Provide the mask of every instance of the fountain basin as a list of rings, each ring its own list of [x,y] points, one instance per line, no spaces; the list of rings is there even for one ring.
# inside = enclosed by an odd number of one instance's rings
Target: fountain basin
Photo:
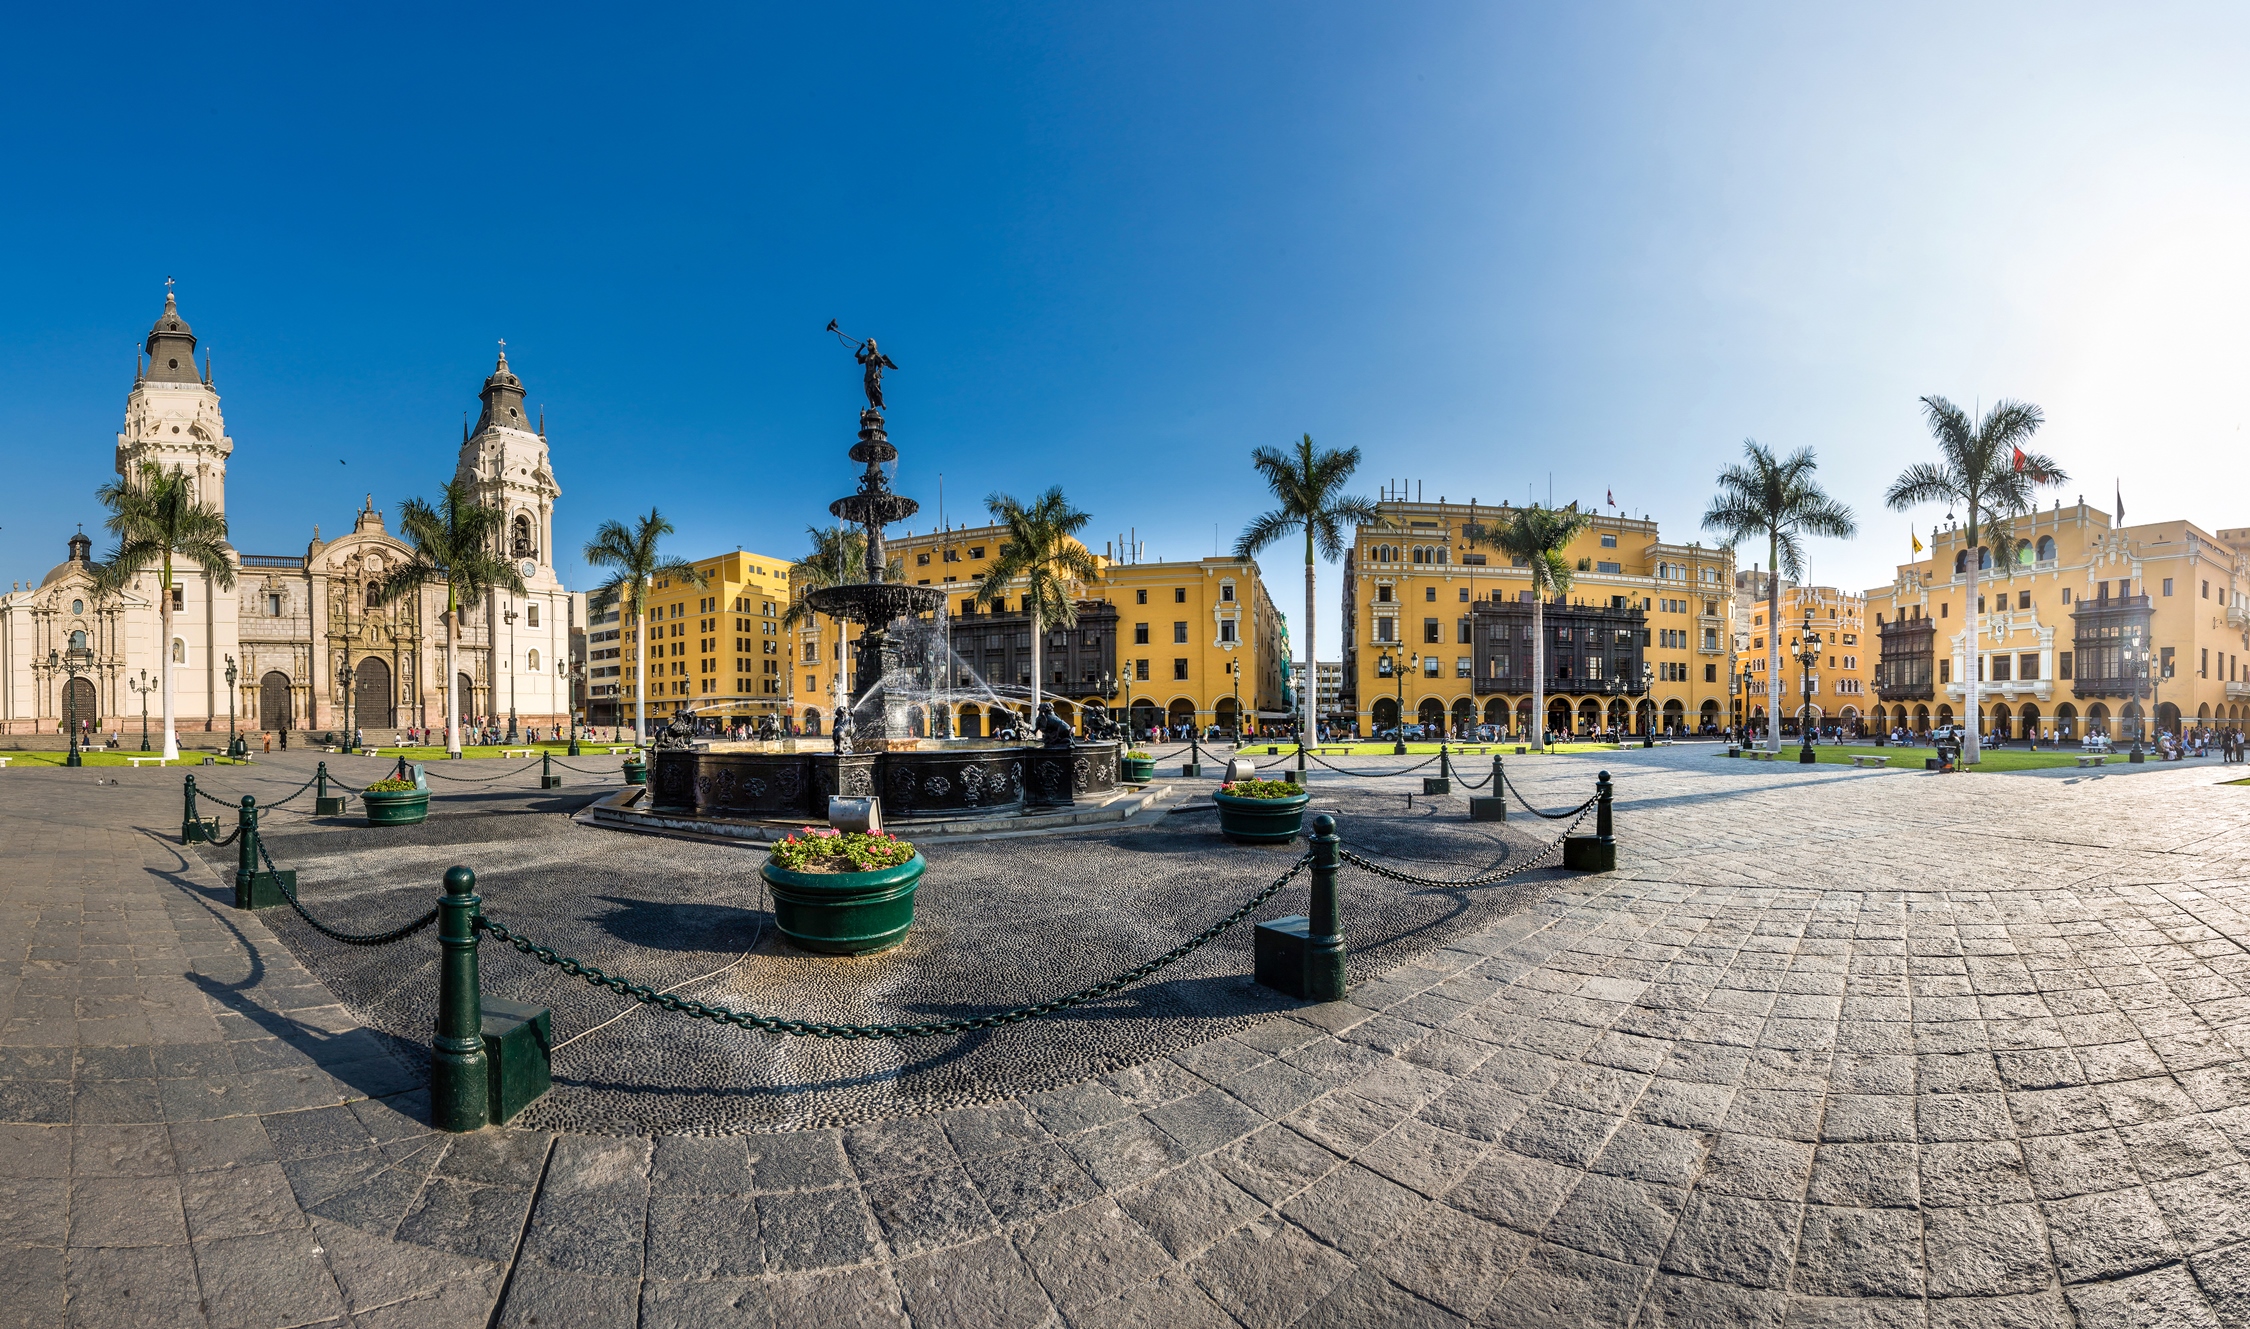
[[[650,780],[653,813],[823,824],[830,795],[882,798],[885,822],[1017,816],[1029,808],[1067,808],[1079,797],[1103,798],[1118,784],[1117,742],[1079,742],[1066,749],[1030,745],[924,741],[913,749],[857,753],[770,751],[757,744],[708,744],[655,751]]]

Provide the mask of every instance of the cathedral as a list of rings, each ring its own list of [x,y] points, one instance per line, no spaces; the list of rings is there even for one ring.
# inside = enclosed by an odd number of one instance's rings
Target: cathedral
[[[443,729],[446,589],[442,584],[387,604],[379,603],[384,575],[409,561],[412,547],[390,531],[371,497],[344,532],[325,540],[316,525],[302,554],[243,554],[229,547],[235,586],[224,590],[197,565],[174,563],[172,639],[163,643],[157,572],[146,572],[116,594],[97,594],[94,540],[81,531],[68,537],[66,560],[0,598],[0,729],[10,734],[60,734],[75,720],[82,732],[135,738],[145,705],[154,741],[161,732],[160,652],[171,653],[178,733],[226,733],[230,715],[243,733],[361,729],[374,742],[405,726]],[[555,483],[543,426],[527,419],[523,384],[508,366],[504,347],[484,384],[478,425],[464,435],[454,478],[507,517],[499,539],[522,577],[527,593],[498,592],[462,607],[454,679],[463,720],[545,727],[567,723],[573,600],[552,565]],[[225,514],[227,469],[235,446],[226,429],[207,354],[198,368],[195,336],[168,291],[163,312],[148,334],[115,444],[116,472],[131,479],[144,461],[188,476],[199,501]]]

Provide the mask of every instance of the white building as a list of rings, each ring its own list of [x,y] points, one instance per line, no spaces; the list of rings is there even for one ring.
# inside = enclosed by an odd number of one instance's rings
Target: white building
[[[222,732],[230,714],[229,665],[235,669],[231,711],[243,731],[359,728],[374,733],[408,725],[443,726],[444,586],[388,606],[377,603],[383,575],[408,561],[412,548],[390,532],[370,498],[346,535],[323,541],[316,525],[302,555],[232,554],[236,585],[227,592],[199,568],[175,563],[171,643],[179,732]],[[545,726],[565,721],[572,601],[552,565],[553,505],[560,492],[550,471],[545,433],[525,419],[523,389],[503,355],[482,388],[483,416],[462,442],[455,478],[508,516],[500,539],[526,584],[527,595],[497,593],[463,607],[456,675],[462,716]],[[113,596],[95,594],[92,540],[77,533],[64,562],[0,598],[0,730],[15,734],[60,733],[68,715],[97,733],[129,728],[142,709],[141,684],[160,678],[158,578],[151,570]],[[200,372],[194,362],[195,337],[168,292],[164,312],[149,333],[116,442],[116,473],[130,482],[144,461],[191,476],[197,499],[225,515],[226,471],[233,452],[207,358]],[[84,646],[83,663],[73,679],[67,653]],[[160,696],[146,698],[151,717],[161,713]]]

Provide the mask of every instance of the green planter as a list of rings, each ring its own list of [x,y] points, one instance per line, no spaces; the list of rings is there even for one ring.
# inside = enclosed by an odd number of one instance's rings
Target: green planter
[[[1212,796],[1217,806],[1220,830],[1230,840],[1246,843],[1284,843],[1301,835],[1303,817],[1310,800],[1309,791],[1285,798],[1245,798],[1214,792]]]
[[[1121,782],[1132,784],[1145,784],[1152,783],[1155,777],[1155,762],[1153,758],[1137,759],[1121,757],[1119,761],[1120,771],[1119,778]]]
[[[363,791],[359,794],[370,826],[397,826],[419,824],[426,819],[430,794],[426,790],[379,792]]]
[[[626,785],[645,786],[647,782],[647,764],[643,762],[625,762],[622,767]]]
[[[816,873],[791,871],[769,861],[760,871],[772,894],[776,926],[791,943],[803,949],[827,954],[856,955],[888,949],[901,943],[912,926],[915,895],[927,862],[918,851],[908,862],[892,868],[852,873]]]

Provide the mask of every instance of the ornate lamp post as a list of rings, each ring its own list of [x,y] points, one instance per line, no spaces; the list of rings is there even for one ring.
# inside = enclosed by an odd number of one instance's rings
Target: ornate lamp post
[[[1642,698],[1648,705],[1648,720],[1643,729],[1644,748],[1652,748],[1654,734],[1660,712],[1656,709],[1653,698],[1653,688],[1654,668],[1652,663],[1644,659],[1642,667]]]
[[[1246,729],[1241,711],[1239,691],[1240,659],[1233,656],[1233,649],[1231,643],[1228,648],[1230,656],[1228,664],[1234,704],[1235,732],[1233,738],[1234,745],[1238,750],[1243,746]]]
[[[75,645],[66,652],[58,652],[51,648],[48,660],[50,672],[64,672],[67,677],[64,691],[66,727],[69,731],[69,745],[65,765],[71,767],[83,766],[79,736],[80,719],[76,713],[75,693],[73,685],[81,673],[90,669],[92,651],[81,645]]]
[[[354,750],[352,723],[352,685],[354,672],[347,658],[339,666],[337,676],[343,701],[344,720],[341,745],[347,751]]]
[[[580,756],[578,719],[576,707],[576,688],[584,676],[584,663],[559,657],[555,660],[558,679],[564,689],[566,713],[569,726],[569,756]]]
[[[2135,626],[2126,637],[2126,645],[2121,653],[2126,672],[2131,679],[2133,708],[2136,712],[2133,744],[2128,757],[2129,762],[2138,763],[2145,761],[2142,738],[2147,720],[2139,704],[2141,678],[2147,673],[2147,654],[2143,644],[2142,628]]]
[[[137,678],[127,677],[127,686],[140,694],[143,715],[141,751],[146,752],[151,751],[148,732],[148,694],[161,684],[150,677],[147,670],[143,669],[139,673]]]
[[[227,754],[232,758],[240,758],[247,755],[247,746],[237,733],[236,699],[235,687],[239,676],[236,662],[232,656],[227,655],[224,676],[228,686],[230,722],[230,739]]]
[[[1799,717],[1801,740],[1799,759],[1801,764],[1813,764],[1816,760],[1812,742],[1812,714],[1813,672],[1820,655],[1820,635],[1813,629],[1811,609],[1807,608],[1796,655],[1800,667],[1803,699]]]
[[[1381,668],[1391,673],[1397,685],[1397,710],[1394,734],[1394,755],[1404,755],[1407,751],[1404,739],[1403,680],[1407,664],[1386,651],[1379,659]],[[1419,668],[1420,656],[1416,653],[1410,657],[1414,668]]]
[[[519,615],[512,602],[502,615],[508,629],[509,655],[504,667],[508,677],[510,707],[508,720],[507,741],[512,744],[518,740],[516,704],[512,666],[514,657],[513,646],[513,627]]]

